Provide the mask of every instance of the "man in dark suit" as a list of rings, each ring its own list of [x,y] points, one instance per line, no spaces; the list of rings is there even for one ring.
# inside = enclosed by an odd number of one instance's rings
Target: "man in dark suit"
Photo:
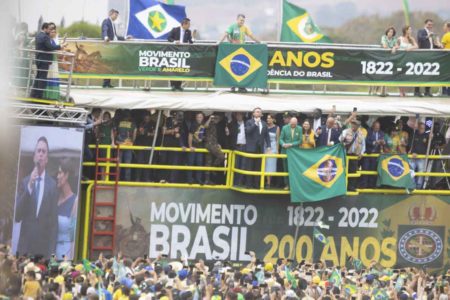
[[[27,254],[32,255],[42,255],[48,259],[55,251],[57,239],[58,225],[58,208],[57,203],[58,199],[56,182],[46,171],[46,167],[48,163],[48,156],[49,148],[47,139],[44,137],[40,137],[37,142],[34,153],[33,159],[35,166],[31,174],[25,177],[19,184],[16,201],[15,218],[15,222],[21,222],[20,233],[18,243],[17,252],[21,255]]]
[[[366,139],[366,153],[368,154],[383,153],[385,144],[384,136],[384,132],[380,130],[380,124],[377,120],[372,124],[372,128],[368,132]],[[371,157],[364,157],[362,161],[362,170],[367,171],[375,171],[377,168],[377,158]],[[360,188],[375,188],[377,176],[364,175],[361,177],[361,181]]]
[[[168,36],[168,40],[169,42],[173,42],[176,44],[183,44],[187,43],[192,44],[193,42],[192,38],[192,34],[189,28],[190,28],[190,19],[188,18],[184,18],[181,23],[181,27],[174,27],[171,31]],[[171,85],[172,91],[177,91],[175,90],[183,91],[183,88],[181,87],[182,83],[181,81],[170,81]]]
[[[124,37],[121,37],[117,35],[116,29],[114,23],[115,20],[117,20],[119,13],[117,10],[113,9],[112,8],[109,12],[109,17],[104,20],[103,20],[101,28],[102,28],[102,39],[106,42],[121,40],[124,40]],[[103,88],[114,88],[111,84],[111,80],[109,79],[104,79],[103,84]]]
[[[267,124],[261,119],[262,115],[262,111],[260,107],[253,109],[253,117],[246,121],[245,125],[246,141],[246,152],[253,153],[264,153],[270,151],[270,139]],[[261,159],[248,158],[246,161],[247,170],[254,171],[261,171]],[[247,187],[251,188],[255,188],[259,189],[260,185],[260,176],[247,176]],[[265,150],[265,145],[269,146]]]
[[[320,127],[317,131],[318,136],[317,143],[318,146],[332,146],[340,142],[339,138],[340,136],[340,132],[339,130],[335,128],[334,123],[335,125],[335,119],[332,117],[328,117],[328,118],[325,125]]]
[[[42,98],[47,85],[47,78],[49,67],[52,62],[53,58],[51,52],[57,50],[61,50],[61,48],[66,46],[66,44],[60,45],[52,45],[50,37],[49,38],[50,24],[48,23],[42,23],[41,31],[37,34],[35,42],[37,52],[36,55],[36,60],[35,62],[37,70],[32,90],[30,96],[33,98],[43,99]]]
[[[440,48],[440,46],[435,43],[435,35],[432,31],[433,27],[433,22],[431,19],[427,19],[426,21],[425,19],[425,27],[422,29],[418,30],[417,36],[417,40],[419,49],[433,49]],[[420,87],[415,87],[414,96],[420,97],[422,96],[420,92]],[[430,87],[425,87],[425,96],[432,97],[431,90],[430,92]]]

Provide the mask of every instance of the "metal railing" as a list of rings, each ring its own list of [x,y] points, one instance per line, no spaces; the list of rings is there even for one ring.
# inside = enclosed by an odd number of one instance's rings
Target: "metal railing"
[[[219,167],[180,165],[144,164],[128,163],[130,164],[120,163],[120,168],[165,170],[184,171],[198,171],[221,172],[225,173],[225,182],[222,184],[206,185],[183,183],[171,183],[124,181],[119,181],[119,185],[126,186],[146,186],[190,188],[219,189],[230,189],[246,193],[269,194],[290,194],[289,190],[270,188],[265,188],[265,180],[267,176],[282,177],[288,176],[288,172],[265,172],[266,158],[287,159],[287,154],[257,154],[238,151],[226,150],[222,150],[225,154],[226,158],[224,166]],[[409,193],[414,194],[450,195],[450,189],[427,189],[408,191],[404,189],[368,188],[352,191],[347,191],[347,195],[353,195],[377,193],[388,194],[405,194]],[[246,176],[259,176],[259,188],[248,188],[234,185],[236,174],[240,174]],[[261,167],[259,171],[254,171],[242,169],[236,167],[236,160],[238,156],[244,159],[261,159]],[[351,178],[358,178],[364,175],[377,175],[377,171],[358,170],[354,173],[348,173],[349,160],[358,160],[357,156],[347,156],[346,173],[346,183]],[[416,172],[414,176],[431,177],[439,177],[450,178],[450,173],[444,172]],[[158,152],[167,152],[174,151],[187,154],[193,151],[188,149],[169,147],[154,147],[153,151]],[[438,160],[450,160],[450,155],[418,155],[413,157],[417,159]],[[140,151],[151,151],[153,147],[141,146],[120,146],[121,151],[125,150]],[[116,147],[109,145],[99,145],[99,149],[105,149],[105,158],[111,158]],[[102,179],[97,181],[98,184],[111,185],[116,183],[107,175]],[[105,173],[109,173],[111,168],[116,164],[109,162],[102,162],[97,165],[106,168]],[[95,167],[95,162],[84,162],[83,167]],[[377,158],[380,154],[366,154],[362,157],[370,157]],[[90,184],[95,183],[93,179],[81,181],[84,184]],[[207,149],[195,149],[195,152],[202,153],[208,153]],[[95,148],[95,145],[90,145],[91,150]],[[410,154],[409,158],[413,158]]]
[[[49,52],[21,48],[15,50],[12,56],[13,62],[11,65],[11,79],[9,84],[13,89],[13,98],[20,100],[38,103],[51,104],[55,102],[70,102],[70,91],[72,83],[72,76],[74,64],[74,54],[70,52],[59,51]]]

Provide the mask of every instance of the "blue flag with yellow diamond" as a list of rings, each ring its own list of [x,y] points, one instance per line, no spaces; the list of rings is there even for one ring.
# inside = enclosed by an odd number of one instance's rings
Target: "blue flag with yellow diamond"
[[[177,5],[170,5],[153,0],[129,0],[129,19],[127,31],[127,35],[130,35],[138,39],[166,39],[172,28],[180,26],[181,22],[186,16],[185,7]]]
[[[403,154],[399,155],[391,154],[381,154],[378,160],[378,173],[377,186],[385,185],[395,187],[403,188],[414,189],[415,187],[414,181],[411,175],[411,172],[407,155]]]
[[[331,147],[321,147],[313,149],[288,148],[287,152],[288,168],[291,197],[291,202],[305,202],[318,201],[346,194],[346,181],[345,152],[342,144],[337,144]]]
[[[267,70],[268,52],[267,45],[261,44],[235,44],[223,43],[219,45],[215,72],[214,85],[218,86],[233,87],[240,87],[244,88],[248,87],[265,88],[267,87]]]
[[[306,10],[291,3],[286,0],[283,0],[282,23],[280,41],[287,42],[321,43],[332,43],[332,40],[321,32],[318,26],[313,21],[310,15]]]

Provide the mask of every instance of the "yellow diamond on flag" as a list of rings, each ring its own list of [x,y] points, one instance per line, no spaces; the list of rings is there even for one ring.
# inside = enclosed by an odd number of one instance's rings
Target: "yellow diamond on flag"
[[[306,170],[303,175],[315,182],[327,188],[331,187],[343,173],[343,160],[337,156],[326,155],[316,163]]]
[[[382,168],[391,178],[392,179],[396,181],[404,177],[405,176],[410,174],[410,168],[408,162],[403,159],[399,156],[398,155],[394,155],[386,158],[382,161]]]
[[[241,47],[224,58],[219,62],[219,63],[236,82],[240,82],[245,79],[261,67],[262,63],[256,59],[247,51]]]
[[[308,13],[302,15],[291,19],[287,23],[288,27],[305,43],[314,43],[323,38],[323,34],[318,32]]]

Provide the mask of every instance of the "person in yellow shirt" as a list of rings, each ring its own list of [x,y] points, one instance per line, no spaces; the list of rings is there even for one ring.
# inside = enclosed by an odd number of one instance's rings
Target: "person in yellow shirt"
[[[305,120],[302,125],[303,129],[302,143],[300,144],[300,148],[307,149],[315,148],[316,144],[315,143],[315,135],[313,130],[311,130],[311,125],[309,121],[310,120]]]
[[[450,22],[446,22],[443,29],[445,33],[442,38],[441,42],[444,49],[450,49]]]
[[[26,281],[23,288],[23,294],[24,298],[30,298],[35,299],[35,300],[39,298],[41,294],[41,288],[40,284],[36,279],[36,275],[34,271],[28,271],[26,274]]]

